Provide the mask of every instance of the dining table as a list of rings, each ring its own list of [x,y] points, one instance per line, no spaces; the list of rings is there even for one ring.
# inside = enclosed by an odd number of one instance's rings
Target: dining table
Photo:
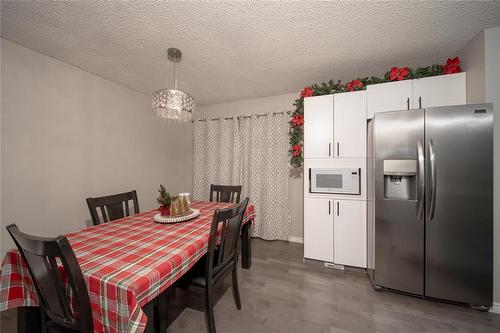
[[[163,293],[169,289],[207,253],[210,228],[215,210],[231,207],[234,203],[199,201],[191,201],[191,208],[200,210],[200,215],[192,220],[167,224],[154,222],[154,215],[158,213],[156,209],[129,216],[121,219],[80,230],[65,235],[71,245],[82,271],[89,294],[93,318],[94,331],[110,333],[135,332],[141,333],[149,331],[152,324],[145,309]],[[18,307],[18,332],[41,332],[40,315],[37,296],[25,263],[17,249],[8,250],[1,267],[0,278],[0,311]],[[249,269],[251,264],[250,227],[256,216],[255,208],[251,204],[247,208],[242,225],[241,242],[242,267]],[[68,295],[71,299],[71,289],[68,287]]]

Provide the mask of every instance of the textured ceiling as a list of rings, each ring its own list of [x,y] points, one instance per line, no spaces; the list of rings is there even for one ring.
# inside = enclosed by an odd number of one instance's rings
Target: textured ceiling
[[[180,87],[193,95],[199,105],[280,94],[299,91],[304,85],[332,78],[346,80],[357,76],[380,75],[392,65],[418,66],[441,62],[452,56],[470,39],[482,29],[500,24],[500,1],[486,2],[239,2],[161,2],[139,1],[129,2],[87,1],[75,2],[1,1],[1,33],[3,37],[149,95],[155,90],[171,84],[171,69],[166,60],[166,49],[171,46],[179,47],[184,54],[180,69]]]

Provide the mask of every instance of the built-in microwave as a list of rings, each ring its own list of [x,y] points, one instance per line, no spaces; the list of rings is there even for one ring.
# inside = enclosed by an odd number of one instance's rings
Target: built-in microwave
[[[357,168],[309,168],[309,193],[316,193],[339,194],[350,194],[359,195],[361,190],[360,187],[360,178],[361,169]]]

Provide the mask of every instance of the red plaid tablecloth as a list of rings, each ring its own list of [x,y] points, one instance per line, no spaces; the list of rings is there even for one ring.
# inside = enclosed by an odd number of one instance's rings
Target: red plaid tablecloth
[[[214,210],[232,205],[225,203],[194,201],[190,206],[200,210],[201,215],[193,220],[175,224],[164,224],[154,223],[153,216],[159,211],[155,210],[142,213],[66,235],[75,253],[82,270],[90,296],[95,332],[144,332],[147,319],[141,308],[152,300],[176,281],[186,272],[206,253],[210,227]],[[0,311],[21,306],[38,306],[37,297],[32,285],[27,269],[17,250],[10,250],[3,261],[0,278]],[[255,209],[251,204],[246,211],[245,223],[255,218]]]

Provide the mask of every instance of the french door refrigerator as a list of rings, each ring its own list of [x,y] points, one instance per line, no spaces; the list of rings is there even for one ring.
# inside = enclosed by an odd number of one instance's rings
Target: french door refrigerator
[[[432,298],[464,303],[483,309],[492,305],[493,269],[493,104],[451,106],[396,112],[376,113],[373,128],[375,203],[375,257],[375,285],[381,287]]]

